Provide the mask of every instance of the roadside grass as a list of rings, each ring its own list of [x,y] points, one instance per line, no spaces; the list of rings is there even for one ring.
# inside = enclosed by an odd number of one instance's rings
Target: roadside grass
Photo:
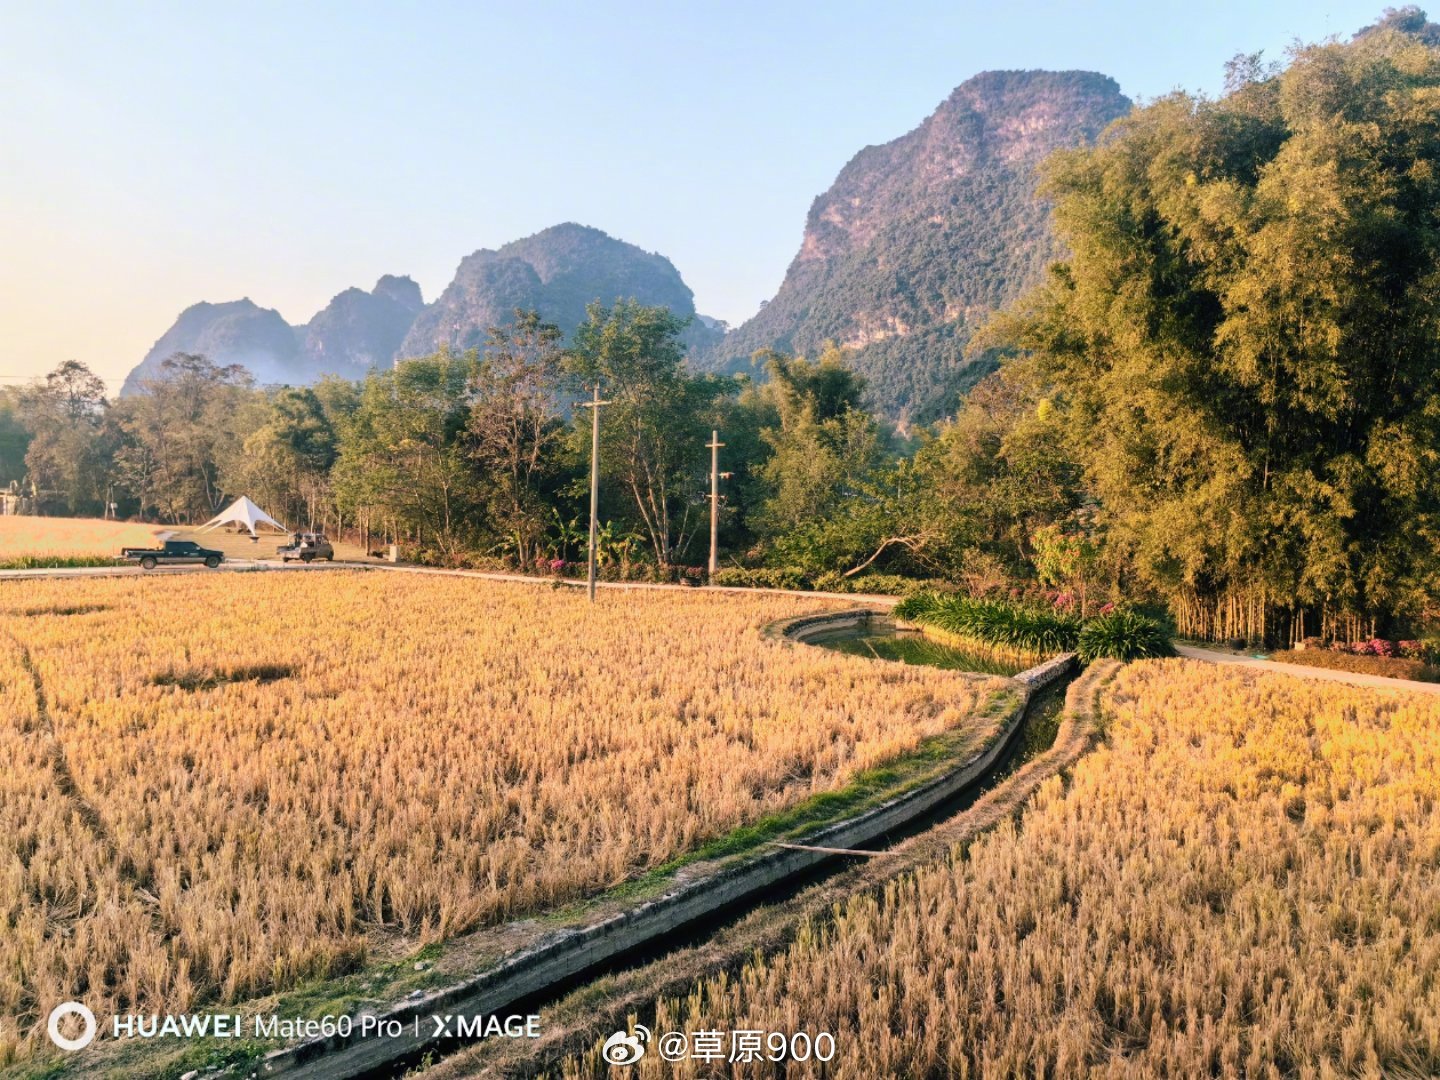
[[[29,554],[0,560],[0,570],[67,569],[116,566],[120,563],[119,557],[112,556],[81,554]]]
[[[1352,654],[1320,649],[1275,651],[1269,655],[1270,661],[1329,670],[1391,678],[1435,683],[1440,681],[1440,669],[1419,659]]]

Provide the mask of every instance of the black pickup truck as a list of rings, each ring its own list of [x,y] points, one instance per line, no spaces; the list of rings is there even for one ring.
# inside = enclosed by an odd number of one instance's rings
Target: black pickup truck
[[[218,567],[224,559],[223,553],[217,550],[204,548],[192,541],[166,540],[160,548],[122,548],[121,558],[138,562],[141,567],[147,570],[163,565],[184,565],[201,564],[211,568]]]

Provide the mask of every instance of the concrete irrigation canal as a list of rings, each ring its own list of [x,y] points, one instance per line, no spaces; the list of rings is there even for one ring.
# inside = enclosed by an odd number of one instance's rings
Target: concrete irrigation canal
[[[1060,717],[1064,686],[1076,667],[1074,657],[1066,654],[1024,671],[1004,671],[1012,681],[998,735],[979,751],[883,802],[784,843],[774,842],[735,860],[676,873],[658,894],[584,925],[553,930],[496,964],[452,985],[416,995],[368,1019],[372,1026],[383,1024],[393,1037],[361,1038],[358,1022],[351,1034],[317,1038],[273,1052],[244,1070],[247,1075],[344,1080],[401,1076],[419,1064],[444,1057],[477,1040],[472,1029],[462,1035],[431,1022],[431,1017],[500,1017],[526,1014],[603,975],[635,967],[710,937],[758,907],[776,903],[962,811],[1053,742]],[[826,647],[875,658],[876,662],[915,662],[965,671],[982,661],[994,671],[995,663],[901,635],[882,614],[866,608],[787,620],[765,630],[781,648]]]

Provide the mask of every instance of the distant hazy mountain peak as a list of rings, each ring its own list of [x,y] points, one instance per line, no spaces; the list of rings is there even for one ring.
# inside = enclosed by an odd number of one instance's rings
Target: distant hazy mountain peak
[[[409,310],[417,312],[425,305],[420,287],[410,276],[398,276],[386,274],[378,280],[372,292],[374,296],[389,299]]]
[[[898,420],[928,420],[952,411],[962,390],[984,372],[963,355],[976,323],[1032,285],[1058,254],[1045,206],[1035,199],[1036,165],[1055,149],[1088,141],[1131,107],[1112,78],[1087,71],[987,71],[962,83],[915,129],[885,144],[863,148],[810,207],[802,243],[776,296],[736,330],[697,315],[692,292],[669,259],[577,222],[565,222],[493,249],[481,248],[462,258],[451,283],[428,306],[411,278],[385,274],[370,293],[356,287],[341,292],[305,326],[291,329],[277,313],[245,300],[188,307],[124,383],[128,393],[175,351],[203,352],[219,363],[244,363],[260,382],[310,383],[326,372],[357,378],[400,357],[483,346],[491,326],[510,324],[517,309],[534,309],[569,335],[585,317],[587,304],[633,298],[693,319],[685,339],[698,368],[721,371],[745,370],[753,353],[766,346],[815,355],[831,340],[853,350],[852,363],[868,380],[871,403]],[[1422,14],[1404,9],[1390,23],[1428,27]]]
[[[285,381],[295,368],[297,349],[294,331],[277,311],[260,307],[247,297],[238,300],[218,303],[203,301],[186,308],[168,331],[160,337],[142,361],[125,379],[121,394],[135,393],[144,380],[158,375],[163,361],[178,352],[202,353],[219,365],[240,364],[248,368],[259,382]]]
[[[296,381],[311,381],[323,374],[335,374],[350,378],[362,378],[371,369],[388,367],[423,303],[420,288],[410,277],[381,276],[371,293],[352,287],[341,292],[305,326],[296,330],[307,371],[296,373],[310,376]]]
[[[515,309],[534,309],[569,335],[584,319],[587,305],[596,300],[606,304],[632,298],[646,304],[665,306],[685,318],[695,316],[693,294],[669,259],[615,238],[594,227],[568,221],[493,249],[480,249],[462,259],[451,284],[416,319],[399,351],[400,356],[427,355],[443,345],[461,349],[482,346],[491,326],[510,324]],[[698,321],[688,331],[692,341],[708,343],[720,336]]]
[[[511,324],[516,309],[534,309],[569,333],[584,319],[586,306],[596,300],[609,304],[624,298],[667,307],[686,318],[695,316],[693,294],[669,259],[612,237],[598,229],[569,221],[494,249],[480,249],[462,259],[453,281],[433,303],[426,306],[419,285],[408,276],[383,275],[369,293],[355,286],[341,291],[304,326],[290,327],[277,311],[261,308],[248,298],[219,304],[204,302],[188,307],[126,380],[121,393],[133,393],[175,351],[203,353],[219,364],[238,363],[248,368],[259,383],[307,384],[328,373],[358,380],[371,370],[389,366],[398,357],[430,354],[444,344],[461,349],[484,344],[491,326]],[[709,345],[721,336],[721,330],[698,318],[686,333],[689,345]]]

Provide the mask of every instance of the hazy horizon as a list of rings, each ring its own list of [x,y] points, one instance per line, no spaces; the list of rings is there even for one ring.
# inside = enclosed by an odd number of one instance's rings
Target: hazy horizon
[[[186,306],[245,298],[303,324],[345,287],[368,288],[384,273],[413,276],[429,302],[447,285],[461,257],[572,220],[669,257],[694,291],[698,311],[738,325],[774,293],[799,245],[807,209],[855,152],[913,129],[958,85],[982,70],[1001,68],[1089,69],[1112,76],[1132,99],[1149,99],[1178,88],[1217,93],[1229,57],[1258,49],[1279,60],[1290,42],[1348,35],[1378,17],[1384,4],[1226,3],[1205,6],[1116,3],[1086,10],[1059,4],[958,9],[936,3],[765,6],[747,3],[678,11],[654,4],[527,5],[524,10],[434,6],[400,15],[378,6],[238,11],[161,6],[126,12],[101,5],[8,6],[0,56],[0,186],[8,211],[0,228],[0,384],[35,378],[65,359],[83,360],[115,388]]]

